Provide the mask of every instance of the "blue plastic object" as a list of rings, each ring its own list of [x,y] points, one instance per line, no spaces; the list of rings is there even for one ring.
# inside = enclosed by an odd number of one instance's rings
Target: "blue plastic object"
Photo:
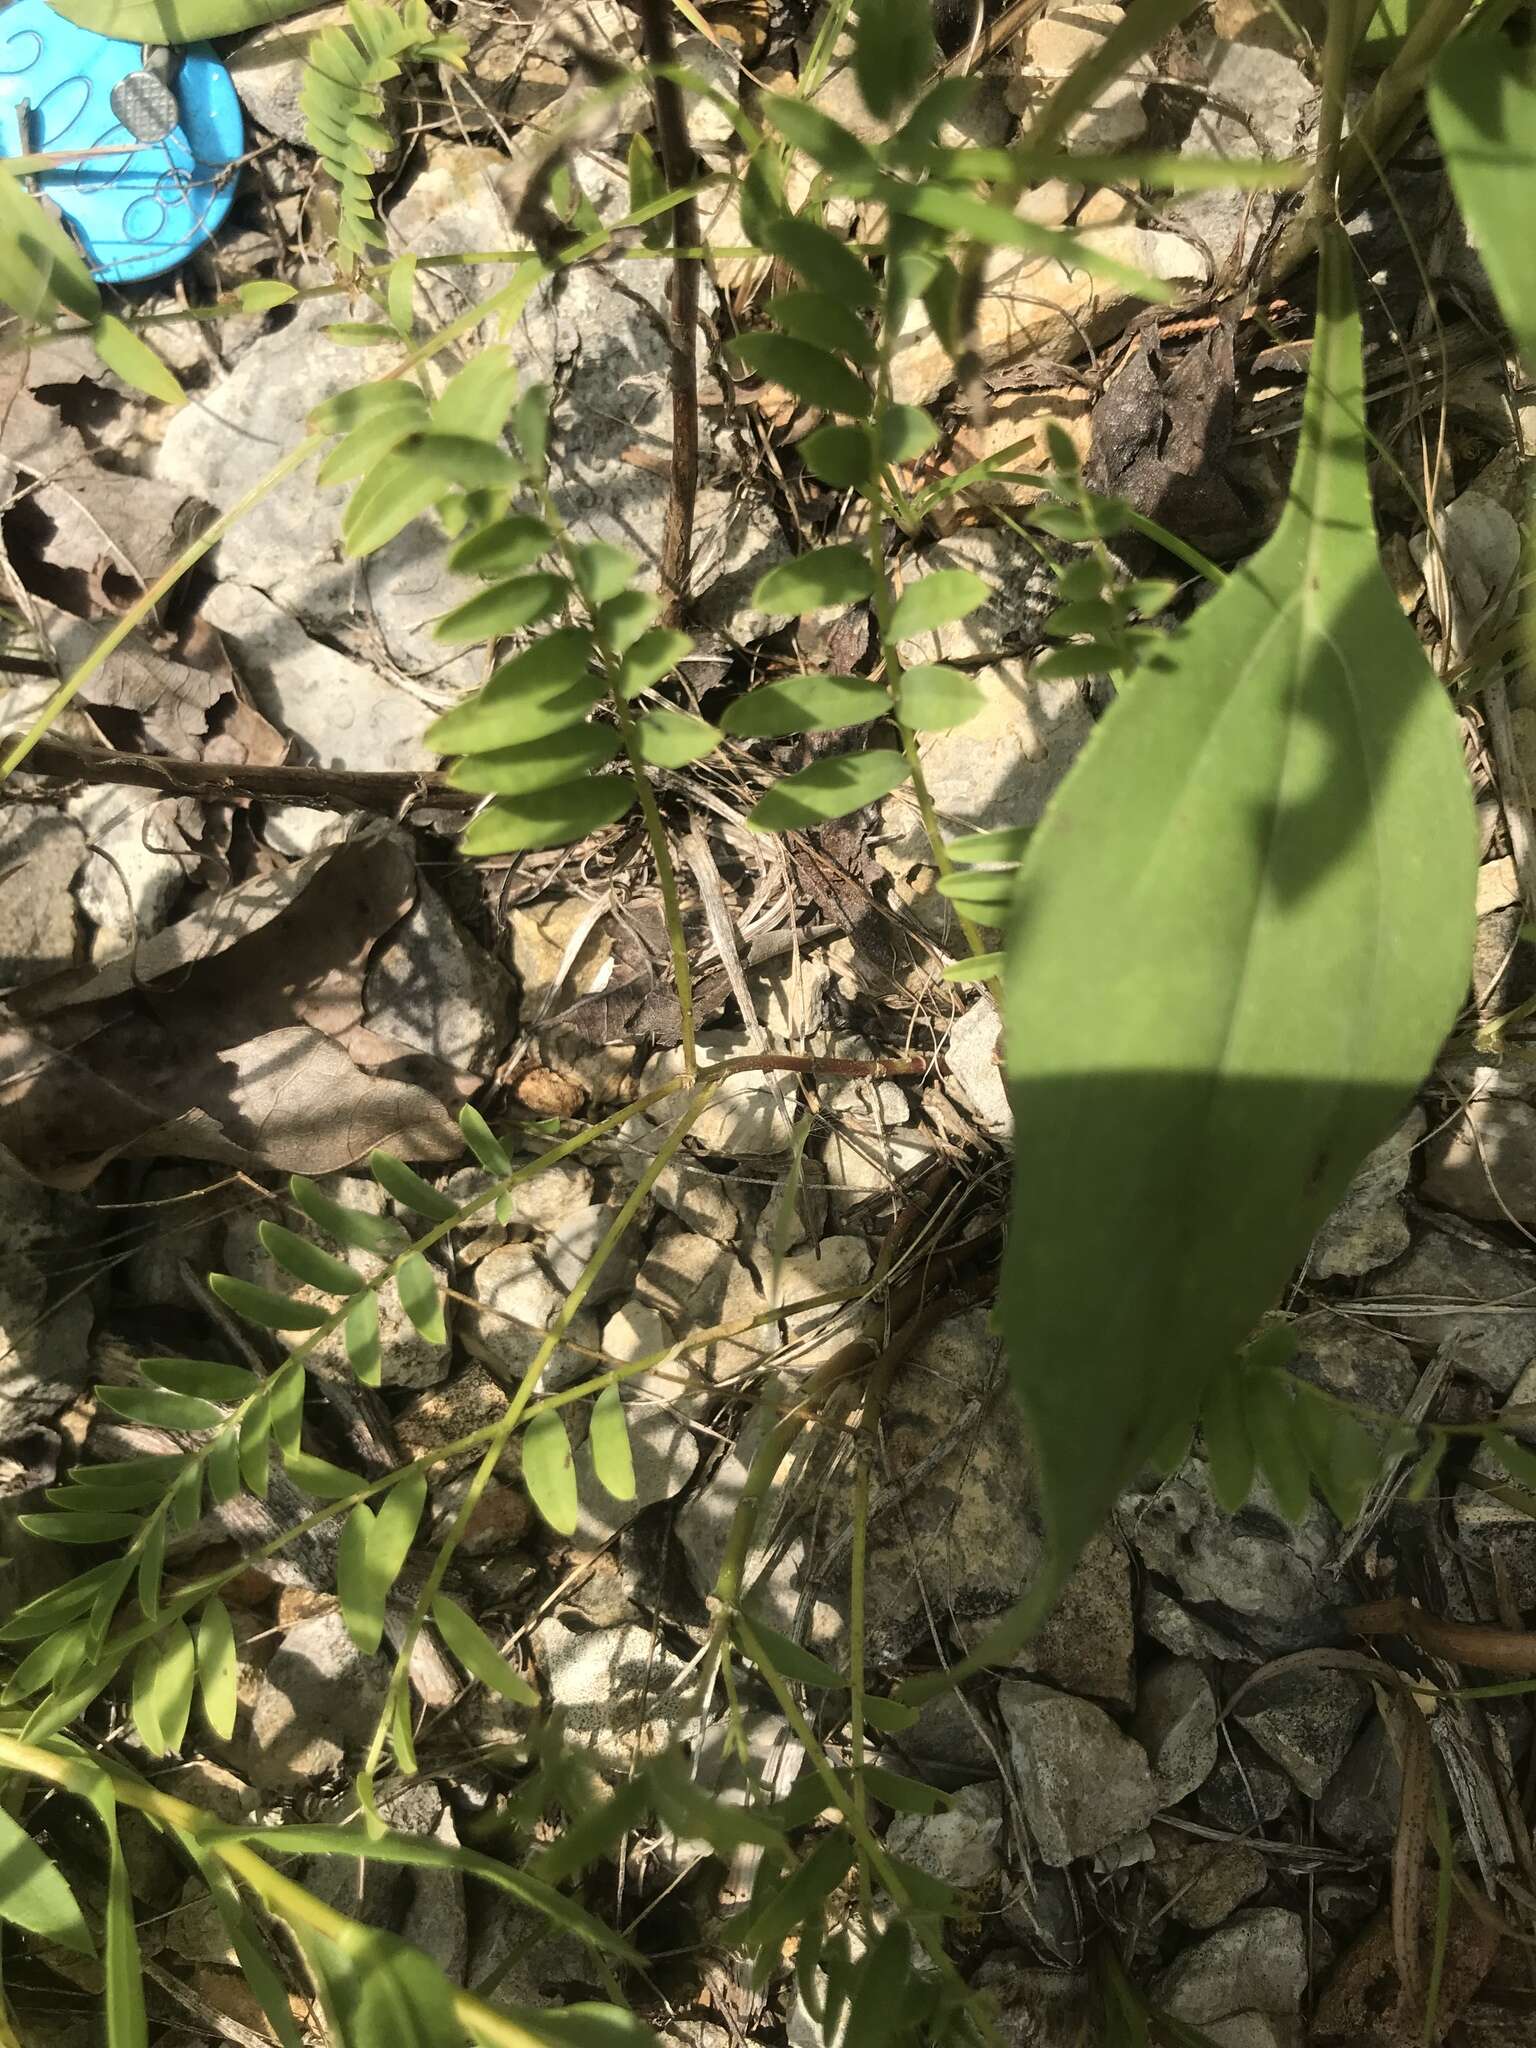
[[[0,155],[130,145],[128,153],[90,158],[40,173],[32,188],[52,203],[77,238],[91,272],[102,282],[123,283],[154,276],[176,267],[217,228],[231,204],[244,131],[240,106],[229,73],[206,42],[175,51],[150,50],[77,27],[40,0],[15,0],[0,13]]]

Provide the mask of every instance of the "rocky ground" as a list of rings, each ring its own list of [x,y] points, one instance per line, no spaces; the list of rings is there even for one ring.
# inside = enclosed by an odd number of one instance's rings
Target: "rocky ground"
[[[251,1343],[205,1290],[208,1269],[271,1281],[257,1223],[286,1213],[287,1172],[383,1210],[355,1162],[385,1141],[454,1191],[466,1186],[453,1112],[471,1093],[493,1123],[601,1116],[677,1066],[679,1023],[644,840],[621,827],[572,852],[467,865],[430,801],[382,817],[241,796],[240,773],[291,759],[325,770],[425,771],[427,718],[476,679],[477,653],[446,657],[428,627],[461,594],[425,521],[361,565],[338,555],[339,493],[299,470],[85,690],[61,736],[225,767],[236,792],[216,802],[77,776],[23,775],[0,813],[1,1141],[15,1170],[0,1186],[1,1484],[13,1512],[69,1462],[127,1440],[87,1390],[131,1378],[135,1355]],[[953,1659],[1026,1584],[1042,1553],[1028,1451],[986,1312],[1012,1136],[990,997],[939,980],[948,920],[907,795],[801,842],[766,842],[741,825],[765,767],[744,748],[659,780],[684,884],[707,1052],[920,1053],[910,1080],[739,1076],[667,1169],[552,1361],[545,1385],[682,1345],[634,1386],[635,1500],[606,1495],[580,1446],[577,1535],[553,1538],[510,1473],[483,1501],[462,1554],[467,1597],[611,1776],[680,1737],[720,1772],[721,1740],[678,1706],[761,1416],[763,1375],[809,1371],[856,1328],[892,1231],[910,1261],[949,1251],[962,1294],[905,1356],[884,1405],[869,1540],[866,1646],[880,1675]],[[1530,1958],[1478,1909],[1530,1929],[1532,1721],[1524,1696],[1457,1697],[1469,1674],[1430,1650],[1362,1641],[1346,1610],[1406,1593],[1436,1615],[1517,1632],[1536,1601],[1536,1524],[1469,1450],[1416,1499],[1390,1463],[1360,1525],[1345,1532],[1320,1503],[1293,1529],[1264,1497],[1224,1514],[1199,1454],[1127,1495],[1019,1668],[934,1703],[889,1759],[954,1796],[937,1815],[879,1814],[891,1850],[965,1894],[950,1946],[1020,2048],[1084,2039],[1092,1953],[1103,1929],[1158,2007],[1224,2048],[1409,2041],[1387,1915],[1402,1804],[1423,1797],[1378,1658],[1445,1688],[1424,1718],[1471,1894],[1452,1913],[1440,2036],[1465,2048],[1517,2048],[1536,2028]],[[1536,1095],[1525,1050],[1536,714],[1491,681],[1465,714],[1485,833],[1474,1001],[1414,1110],[1364,1167],[1290,1290],[1300,1373],[1376,1414],[1468,1422],[1536,1401]],[[1151,218],[1062,187],[1039,203],[1191,293],[1183,326],[1139,324],[1020,257],[999,261],[984,315],[987,417],[955,412],[935,478],[1065,425],[1100,483],[1223,560],[1253,544],[1279,502],[1306,343],[1305,281],[1266,274],[1273,195],[1197,194]],[[8,500],[0,521],[15,608],[65,668],[210,513],[229,507],[373,356],[326,334],[346,302],[321,296],[264,316],[156,329],[193,399],[174,415],[132,399],[75,343],[0,358]],[[1373,361],[1384,446],[1414,476],[1440,427],[1436,547],[1401,484],[1383,484],[1400,599],[1450,681],[1470,678],[1508,613],[1527,410],[1485,325],[1486,293],[1422,136],[1351,228],[1380,293]],[[450,1341],[436,1346],[386,1306],[379,1395],[326,1408],[327,1456],[379,1470],[491,1420],[665,1129],[646,1118],[520,1189],[511,1213],[443,1249]],[[333,1558],[296,1551],[250,1569],[234,1588],[242,1709],[233,1741],[193,1740],[163,1784],[230,1817],[341,1814],[389,1667],[353,1648],[332,1599]],[[1026,487],[995,481],[941,500],[922,554],[982,569],[999,595],[933,649],[979,676],[983,722],[924,742],[934,799],[952,831],[1033,822],[1103,707],[1093,686],[1031,681],[1048,579],[1006,514]],[[598,261],[535,295],[512,346],[559,393],[558,496],[578,527],[656,561],[669,491],[664,266]],[[806,621],[797,650],[747,603],[754,581],[837,513],[792,457],[803,422],[779,393],[729,383],[708,338],[690,690],[701,710],[789,663],[856,669],[869,641],[862,615]],[[425,85],[381,190],[391,245],[431,254],[506,244],[526,138],[575,90],[561,34],[474,7],[468,73]],[[1084,118],[1077,142],[1288,155],[1316,121],[1313,79],[1263,9],[1223,0]],[[709,1933],[740,1875],[645,1838],[591,1896],[654,1955],[658,2030],[690,2048],[823,2037],[788,1980],[752,1992]],[[166,312],[254,276],[319,281],[317,189],[297,110],[298,55],[288,27],[251,38],[234,65],[258,147],[230,230],[163,294]],[[341,1902],[421,1944],[457,1979],[525,2004],[602,1993],[586,1953],[436,1871],[389,1871]],[[849,1441],[831,1425],[803,1438],[752,1559],[765,1615],[833,1655],[847,1642]],[[266,2038],[202,1893],[147,1830],[134,1841],[140,1940],[162,1994],[159,2047]],[[424,1696],[420,1773],[383,1802],[395,1827],[465,1842],[487,1839],[517,1769],[523,1715],[443,1670]],[[1119,14],[1086,0],[1034,23],[994,61],[967,134],[992,142]],[[731,92],[796,65],[802,24],[720,7],[682,54]],[[38,2042],[94,2041],[92,1966],[58,1951],[8,1990]],[[184,1537],[172,1570],[235,1554],[290,1519],[279,1490]],[[577,163],[599,212],[620,195],[629,115]],[[422,317],[448,318],[491,280],[478,266],[421,273]],[[723,258],[707,287],[709,334],[747,312],[761,279]],[[899,365],[905,396],[938,399],[949,359],[917,329]],[[579,0],[561,29],[623,53],[630,18],[605,0]],[[798,1761],[782,1720],[758,1703],[753,1751],[783,1787]],[[6,727],[22,727],[52,684],[11,679]],[[442,1528],[467,1482],[439,1466],[430,1511]],[[48,1568],[20,1542],[8,1594],[24,1598]],[[1236,323],[1207,309],[1244,278],[1255,300]],[[707,163],[733,146],[707,114],[693,136]],[[846,72],[833,69],[823,103],[859,119]]]

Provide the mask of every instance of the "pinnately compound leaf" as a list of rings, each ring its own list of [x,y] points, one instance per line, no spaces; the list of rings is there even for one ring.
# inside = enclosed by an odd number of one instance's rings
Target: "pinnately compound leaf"
[[[1456,720],[1381,569],[1372,521],[1362,423],[1360,331],[1341,245],[1325,242],[1317,331],[1300,449],[1287,508],[1272,539],[1157,651],[1104,719],[1032,835],[1022,868],[1004,985],[1008,1080],[1020,1139],[1000,1315],[1017,1391],[1030,1419],[1057,1568],[1074,1557],[1150,1449],[1195,1412],[1210,1376],[1228,1367],[1367,1152],[1392,1126],[1453,1021],[1468,977],[1477,840]]]

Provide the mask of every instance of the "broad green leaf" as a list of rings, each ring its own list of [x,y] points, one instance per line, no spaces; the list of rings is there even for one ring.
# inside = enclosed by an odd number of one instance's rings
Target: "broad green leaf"
[[[183,1620],[172,1620],[159,1635],[143,1643],[135,1658],[132,1682],[132,1709],[135,1728],[152,1755],[163,1755],[178,1751],[183,1740],[192,1702],[197,1660],[191,1634]]]
[[[237,1665],[235,1641],[229,1614],[222,1601],[212,1596],[203,1606],[196,1641],[196,1667],[204,1711],[211,1729],[223,1741],[233,1738],[237,1708]]]
[[[861,752],[825,758],[779,781],[758,802],[746,820],[752,829],[774,832],[806,828],[852,813],[884,796],[908,779],[911,769],[903,756],[892,749],[872,748]]]
[[[532,1415],[521,1434],[522,1477],[531,1501],[541,1516],[558,1533],[568,1535],[575,1531],[578,1515],[578,1499],[574,1464],[566,1427],[559,1411],[550,1409]]]
[[[737,698],[723,713],[720,724],[726,733],[742,738],[780,737],[800,733],[833,730],[863,723],[891,712],[891,702],[883,687],[866,679],[841,675],[805,674],[762,685]]]
[[[843,354],[864,368],[874,368],[880,357],[877,342],[855,310],[819,292],[797,288],[769,298],[764,309],[769,319],[788,336]]]
[[[174,405],[185,403],[186,394],[173,371],[143,339],[114,315],[103,314],[92,329],[92,344],[105,366],[125,383],[155,399]]]
[[[155,44],[184,45],[204,39],[235,35],[306,11],[300,0],[63,0],[57,11],[79,26],[117,40]]]
[[[902,674],[896,688],[897,714],[903,724],[916,731],[947,731],[966,724],[982,709],[984,698],[976,679],[941,663],[911,667]]]
[[[256,1374],[247,1369],[222,1362],[171,1357],[148,1357],[138,1360],[139,1369],[147,1379],[178,1394],[195,1396],[213,1402],[239,1403],[257,1391],[261,1383]]]
[[[349,1363],[360,1384],[377,1387],[381,1384],[382,1358],[377,1293],[371,1290],[358,1296],[348,1311],[343,1328],[344,1343]]]
[[[27,1699],[44,1687],[55,1688],[75,1672],[90,1652],[89,1621],[80,1618],[71,1626],[57,1629],[28,1653],[7,1680],[0,1696],[0,1704],[8,1706]],[[131,1560],[126,1567],[127,1575],[132,1576]]]
[[[1020,1143],[1000,1319],[1035,1446],[1057,1569],[1065,1568],[1153,1446],[1197,1409],[1203,1390],[1271,1305],[1363,1155],[1390,1130],[1454,1020],[1468,976],[1477,846],[1457,722],[1379,565],[1364,459],[1359,320],[1350,301],[1346,253],[1326,237],[1318,325],[1300,450],[1286,510],[1272,539],[1145,660],[1138,684],[1110,709],[1033,833],[1021,873],[1003,997],[1010,1086]]]
[[[447,1344],[447,1332],[442,1299],[437,1280],[431,1267],[423,1255],[412,1251],[403,1261],[396,1275],[396,1285],[402,1307],[414,1327],[427,1342],[440,1347]]]
[[[904,105],[915,99],[929,81],[938,59],[930,0],[859,0],[855,13],[853,69],[865,107],[879,120],[890,121]]]
[[[871,308],[878,299],[874,282],[864,262],[841,237],[804,216],[785,216],[772,223],[764,233],[763,246],[793,268],[813,290],[846,307]]]
[[[695,645],[691,636],[677,629],[656,628],[642,634],[628,649],[622,660],[619,688],[626,701],[630,701],[662,680],[674,670]]]
[[[872,487],[877,465],[873,440],[868,429],[862,425],[828,424],[817,429],[800,444],[800,451],[808,469],[819,479],[836,487],[867,490]]]
[[[1031,508],[1027,516],[1029,524],[1040,531],[1062,540],[1080,543],[1113,536],[1123,530],[1127,522],[1129,508],[1123,500],[1099,495],[1087,496],[1083,503],[1041,503]]]
[[[334,1938],[326,1939],[300,1923],[293,1928],[317,1981],[332,2038],[343,2044],[368,2044],[368,2048],[460,2048],[466,2034],[454,2017],[454,1990],[438,1963],[388,1930],[351,1919]]]
[[[611,1384],[600,1393],[593,1405],[589,1427],[589,1444],[594,1474],[607,1493],[620,1501],[635,1499],[636,1479],[628,1428],[619,1385]]]
[[[977,574],[965,569],[936,570],[908,583],[893,607],[888,637],[895,642],[924,633],[963,619],[986,603],[991,595],[991,587]]]
[[[515,803],[495,802],[474,819],[461,840],[462,851],[471,856],[531,850],[573,843],[622,817],[636,801],[635,783],[628,774],[594,776],[520,798]]]
[[[361,1275],[343,1261],[335,1258],[305,1238],[272,1221],[263,1221],[257,1231],[263,1246],[279,1266],[306,1285],[333,1296],[345,1297],[357,1294],[366,1284]]]
[[[549,790],[607,764],[619,752],[620,738],[614,726],[574,723],[525,744],[469,754],[460,760],[449,774],[453,786],[472,791],[509,796],[521,796]]]
[[[211,1503],[218,1506],[234,1498],[243,1487],[239,1456],[239,1430],[229,1429],[222,1432],[207,1449],[206,1472]]]
[[[761,332],[743,336],[730,344],[730,351],[751,371],[778,384],[801,401],[825,411],[846,414],[857,419],[868,418],[874,402],[868,385],[838,357],[813,345],[779,333]]]
[[[180,1477],[171,1489],[168,1499],[168,1511],[171,1530],[180,1533],[195,1527],[202,1513],[203,1465],[201,1460],[194,1458],[187,1462]]]
[[[750,601],[752,609],[778,614],[801,615],[836,605],[852,605],[870,598],[874,580],[867,551],[851,544],[837,544],[809,552],[768,571],[757,583]]]
[[[553,535],[544,521],[526,514],[509,515],[477,530],[455,546],[449,556],[449,565],[455,572],[493,579],[508,577],[538,561],[553,546]]]
[[[533,1707],[538,1705],[538,1694],[510,1664],[465,1610],[446,1595],[439,1593],[432,1602],[432,1615],[447,1648],[464,1665],[471,1675],[516,1704]]]
[[[865,1694],[863,1702],[863,1714],[866,1725],[884,1733],[903,1733],[910,1729],[919,1717],[919,1709],[901,1702],[877,1695]]]
[[[912,2027],[931,1991],[912,1971],[912,1931],[904,1919],[894,1919],[871,1948],[860,1969],[840,2048],[882,2048]]]
[[[74,1896],[58,1870],[9,1812],[0,1806],[0,1908],[0,1919],[79,1955],[94,1957],[96,1949]]]
[[[312,1181],[301,1175],[291,1176],[289,1185],[294,1202],[308,1219],[338,1243],[386,1258],[391,1257],[401,1249],[407,1238],[404,1227],[393,1217],[375,1215],[337,1203]]]
[[[513,1170],[511,1159],[479,1111],[467,1103],[460,1111],[458,1121],[461,1132],[479,1163],[499,1179],[510,1175]]]
[[[382,1149],[374,1149],[369,1158],[370,1171],[384,1191],[404,1207],[434,1223],[452,1221],[458,1212],[455,1204],[403,1162]]]
[[[1427,94],[1428,109],[1455,196],[1527,367],[1536,369],[1536,274],[1531,261],[1529,219],[1521,203],[1536,165],[1536,57],[1529,46],[1518,49],[1502,36],[1471,32],[1446,44],[1435,61]]]
[[[82,319],[94,324],[100,312],[99,292],[75,244],[57,219],[7,170],[0,168],[0,300],[29,322],[49,315],[57,302]]]
[[[660,768],[679,769],[707,756],[719,747],[722,735],[715,727],[698,717],[667,708],[656,708],[647,713],[635,723],[635,742],[641,759],[649,765]]]
[[[98,1403],[128,1420],[173,1430],[198,1431],[218,1426],[225,1419],[224,1412],[206,1400],[152,1389],[104,1387],[96,1389]]]
[[[433,629],[435,639],[453,645],[492,639],[522,630],[550,615],[564,602],[569,588],[564,578],[554,572],[540,571],[494,584],[440,618]]]
[[[328,1307],[298,1301],[293,1297],[222,1274],[209,1274],[209,1289],[238,1315],[258,1326],[278,1330],[307,1330],[321,1328],[334,1312]]]

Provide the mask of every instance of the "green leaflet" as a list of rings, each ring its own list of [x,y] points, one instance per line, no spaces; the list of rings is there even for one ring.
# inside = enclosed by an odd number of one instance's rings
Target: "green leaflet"
[[[124,382],[151,397],[173,405],[184,404],[187,395],[172,370],[138,334],[113,315],[103,314],[92,331],[92,342],[101,361]]]
[[[771,613],[801,615],[831,606],[854,604],[869,598],[873,588],[873,574],[867,551],[851,544],[841,543],[814,550],[769,570],[758,582],[750,600],[752,608]]]
[[[966,724],[982,709],[984,699],[979,684],[970,676],[942,664],[924,664],[905,670],[898,681],[896,692],[898,716],[903,724],[917,731],[946,731]]]
[[[109,1857],[107,1899],[105,1914],[105,1969],[104,1990],[107,2048],[147,2048],[148,2028],[143,1996],[141,1959],[137,1939],[132,1885],[119,1837],[116,1796],[109,1778],[104,1773],[92,1779],[83,1790],[105,1832]]]
[[[842,305],[869,308],[877,302],[874,282],[864,262],[843,239],[807,217],[786,216],[769,224],[763,235],[764,246],[791,266],[815,291]]]
[[[636,786],[629,774],[596,775],[585,781],[573,781],[508,802],[495,802],[476,816],[462,837],[461,848],[468,855],[487,855],[570,844],[623,816],[636,801]]]
[[[894,606],[887,636],[893,642],[934,630],[940,626],[961,620],[986,603],[991,594],[990,586],[972,571],[958,569],[934,571],[908,583]]]
[[[663,707],[648,712],[635,723],[635,742],[640,758],[648,765],[662,768],[679,769],[707,756],[719,746],[722,734],[713,726],[694,715]]]
[[[0,1869],[4,1880],[0,1887],[0,1919],[84,1956],[95,1956],[95,1946],[70,1888],[57,1869],[9,1812],[0,1806]]]
[[[196,1664],[204,1711],[212,1731],[226,1742],[233,1736],[237,1707],[237,1665],[235,1640],[229,1615],[222,1601],[214,1596],[205,1603],[196,1639]]]
[[[1010,1086],[1020,1138],[1001,1317],[1017,1391],[1029,1415],[1058,1569],[1070,1562],[1151,1447],[1195,1412],[1207,1379],[1230,1363],[1369,1148],[1389,1130],[1453,1020],[1468,974],[1476,846],[1457,724],[1379,567],[1364,464],[1359,327],[1340,243],[1325,244],[1316,345],[1291,502],[1272,540],[1160,649],[1100,726],[1031,839],[1023,864],[1003,987]]]
[[[134,1724],[147,1749],[156,1756],[180,1750],[192,1704],[196,1665],[195,1649],[191,1635],[184,1621],[172,1620],[158,1636],[143,1643],[136,1656],[132,1680],[132,1709]]]
[[[839,358],[811,344],[781,334],[762,332],[744,336],[730,344],[731,352],[752,371],[780,385],[801,401],[826,411],[846,414],[858,420],[869,417],[874,402],[868,385]]]
[[[628,1429],[619,1386],[612,1383],[601,1392],[593,1405],[589,1427],[589,1445],[594,1473],[606,1492],[616,1499],[626,1501],[636,1498],[636,1478]]]
[[[1516,50],[1504,37],[1472,32],[1446,45],[1435,62],[1427,96],[1430,119],[1443,151],[1451,185],[1527,366],[1536,365],[1536,274],[1530,259],[1528,218],[1523,205],[1536,164],[1536,64],[1529,49]]]
[[[407,1558],[426,1499],[426,1480],[422,1473],[414,1471],[391,1488],[376,1513],[362,1503],[353,1509],[344,1526],[338,1552],[337,1588],[346,1627],[358,1649],[368,1656],[376,1652],[382,1637],[386,1603]]]
[[[559,1533],[569,1535],[575,1531],[578,1515],[578,1496],[572,1452],[563,1418],[558,1410],[551,1409],[532,1414],[521,1436],[522,1477],[534,1509]]]
[[[720,721],[724,732],[741,738],[780,737],[797,733],[835,730],[883,716],[890,710],[890,701],[882,686],[861,677],[824,674],[806,674],[786,678],[749,690],[727,707]]]
[[[777,782],[758,802],[746,820],[752,829],[766,831],[801,829],[846,815],[884,796],[908,779],[911,770],[903,755],[890,749],[870,748],[861,752],[827,757]]]
[[[431,1344],[442,1348],[448,1342],[443,1302],[433,1270],[423,1255],[412,1251],[403,1261],[396,1275],[396,1287],[402,1307],[418,1333]]]
[[[432,1616],[449,1651],[463,1663],[471,1675],[516,1704],[533,1707],[538,1705],[538,1694],[507,1661],[468,1613],[447,1595],[438,1593],[432,1601]]]

